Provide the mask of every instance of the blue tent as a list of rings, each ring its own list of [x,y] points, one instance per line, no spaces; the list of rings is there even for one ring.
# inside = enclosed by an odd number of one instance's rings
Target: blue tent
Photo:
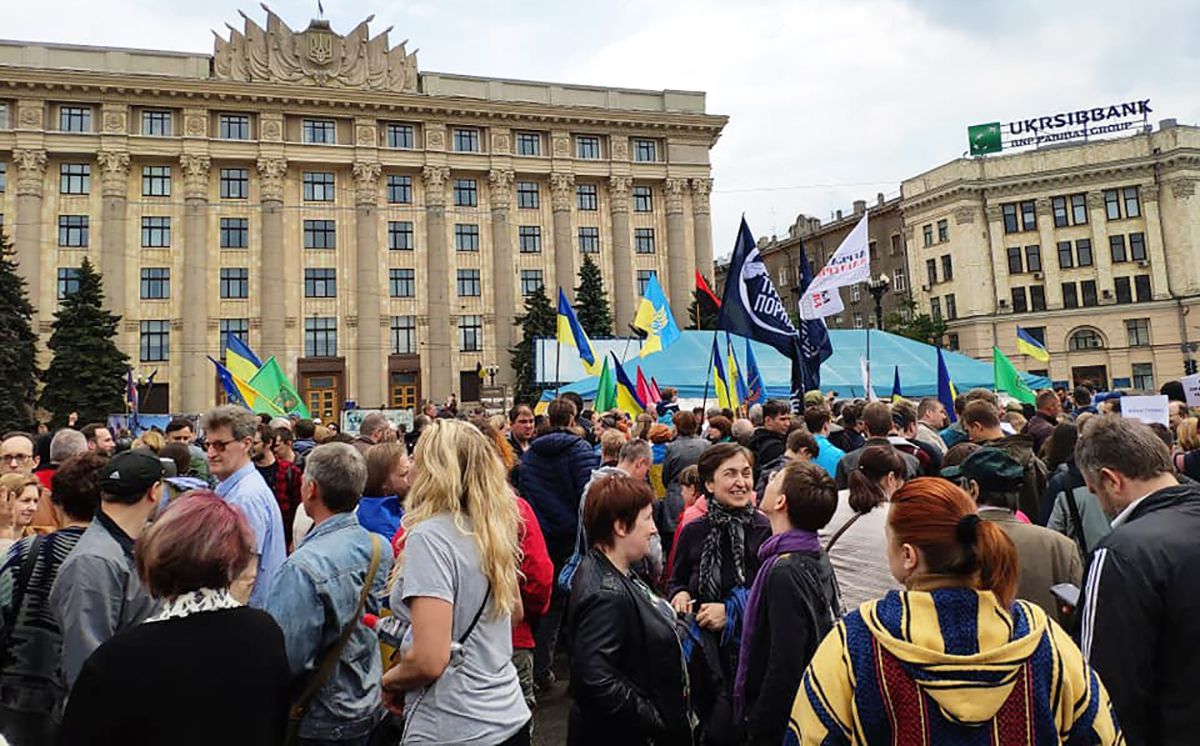
[[[890,394],[894,367],[898,365],[904,396],[909,397],[935,396],[937,392],[937,354],[934,346],[885,332],[872,331],[870,335],[873,383],[876,393],[885,398]],[[635,356],[625,363],[632,377],[635,364],[640,364],[647,378],[653,377],[660,387],[675,387],[682,398],[701,398],[711,377],[709,369],[713,333],[709,331],[684,331],[681,338],[666,351],[652,354],[640,360]],[[865,354],[867,332],[863,330],[829,330],[834,353],[821,367],[822,391],[835,391],[840,398],[864,397],[860,360]],[[790,391],[790,361],[768,345],[752,342],[768,398],[788,398]],[[993,365],[955,352],[943,351],[951,378],[959,393],[978,387],[992,389],[994,385]],[[598,378],[588,377],[562,387],[563,391],[577,391],[585,400],[594,398]],[[1034,389],[1051,387],[1050,378],[1022,373],[1025,382]],[[734,345],[740,371],[745,371],[744,345],[739,339]],[[725,355],[723,333],[718,347]],[[709,398],[715,398],[714,390],[708,385]]]

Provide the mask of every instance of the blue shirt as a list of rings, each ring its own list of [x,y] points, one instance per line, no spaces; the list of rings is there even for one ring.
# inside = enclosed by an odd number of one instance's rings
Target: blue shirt
[[[257,574],[249,599],[249,607],[265,609],[267,592],[274,574],[287,557],[281,513],[276,498],[252,462],[248,463],[218,485],[215,490],[218,495],[242,511],[255,537],[255,552],[258,556]]]
[[[819,449],[819,453],[814,462],[826,471],[830,477],[835,477],[838,461],[845,455],[845,451],[835,446],[825,435],[815,434],[814,437],[817,442]]]

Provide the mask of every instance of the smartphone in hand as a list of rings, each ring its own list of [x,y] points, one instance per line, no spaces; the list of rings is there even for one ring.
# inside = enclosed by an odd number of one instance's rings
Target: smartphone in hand
[[[1081,593],[1080,588],[1070,583],[1062,583],[1051,586],[1050,591],[1060,603],[1073,609],[1077,607]]]

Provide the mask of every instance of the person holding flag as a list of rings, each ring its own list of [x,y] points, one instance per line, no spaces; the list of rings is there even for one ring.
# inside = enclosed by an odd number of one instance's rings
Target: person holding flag
[[[640,352],[640,358],[664,350],[680,338],[681,333],[675,321],[665,295],[657,279],[657,273],[652,273],[644,295],[632,323],[634,327],[645,332],[647,336],[643,342]]]

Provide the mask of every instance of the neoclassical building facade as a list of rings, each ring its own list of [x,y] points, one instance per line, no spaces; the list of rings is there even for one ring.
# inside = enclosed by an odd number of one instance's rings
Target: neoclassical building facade
[[[213,404],[218,386],[207,356],[219,357],[228,332],[242,337],[262,357],[276,355],[316,414],[332,418],[348,398],[365,407],[403,407],[456,392],[465,399],[478,382],[477,365],[500,367],[497,383],[509,383],[508,350],[519,337],[514,323],[527,295],[543,285],[553,300],[560,285],[571,298],[584,254],[602,267],[619,335],[632,320],[641,288],[655,272],[684,324],[695,269],[712,267],[710,152],[728,119],[705,112],[704,93],[601,88],[420,72],[415,54],[369,33],[366,21],[344,36],[317,20],[298,33],[269,11],[265,28],[253,20],[217,40],[211,55],[0,41],[0,213],[30,287],[44,344],[59,299],[69,292],[85,257],[103,272],[107,304],[123,318],[119,341],[142,376],[158,370],[156,409],[195,412]]]

